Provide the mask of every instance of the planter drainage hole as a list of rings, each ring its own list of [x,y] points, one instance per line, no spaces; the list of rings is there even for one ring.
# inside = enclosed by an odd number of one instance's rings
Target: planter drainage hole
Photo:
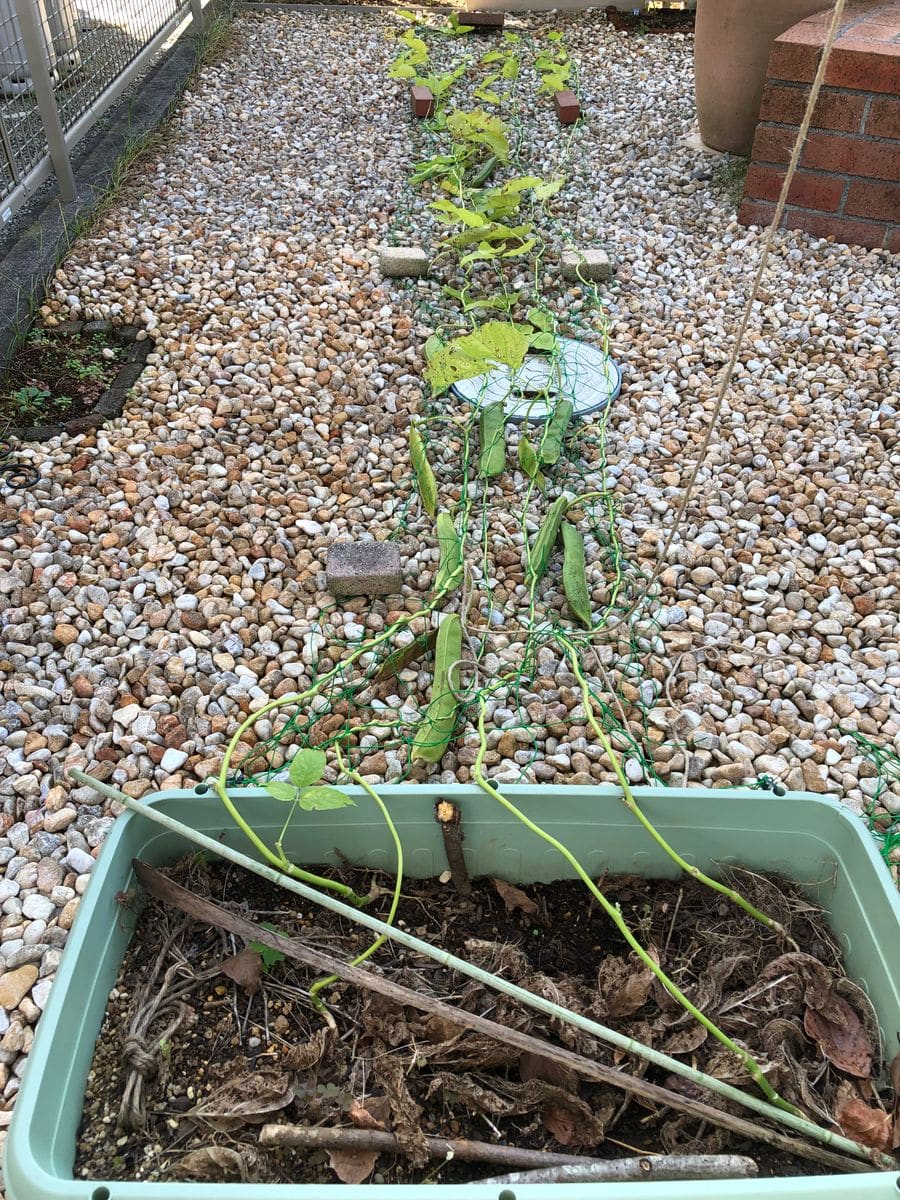
[[[97,1187],[91,1194],[91,1200],[110,1200],[110,1190],[106,1187]]]
[[[516,1200],[515,1192],[510,1189],[505,1189],[498,1194],[498,1200]]]
[[[208,784],[200,784],[194,787],[195,794],[200,795],[206,794],[209,790]],[[104,1196],[97,1198],[92,1198],[92,1200],[105,1200]]]

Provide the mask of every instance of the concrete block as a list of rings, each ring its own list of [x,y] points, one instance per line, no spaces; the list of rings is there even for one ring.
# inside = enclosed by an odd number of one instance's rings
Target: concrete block
[[[429,268],[429,262],[426,252],[421,247],[413,246],[386,246],[381,248],[379,255],[380,268],[383,275],[390,278],[421,277],[427,275]]]
[[[612,274],[612,265],[609,257],[603,249],[588,248],[584,250],[567,251],[562,254],[561,269],[563,277],[567,280],[575,282],[587,281],[594,282],[603,282],[609,280]]]
[[[328,551],[326,567],[327,589],[334,596],[358,596],[362,595],[379,596],[396,594],[401,591],[402,577],[399,548],[395,543],[375,541],[357,541],[332,544]]]

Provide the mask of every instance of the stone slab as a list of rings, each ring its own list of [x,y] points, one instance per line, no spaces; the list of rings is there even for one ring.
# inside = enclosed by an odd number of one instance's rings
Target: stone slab
[[[326,567],[327,589],[333,596],[384,596],[401,592],[402,576],[399,547],[395,543],[374,541],[353,541],[333,544],[328,551]]]
[[[612,264],[606,252],[602,249],[588,248],[584,250],[566,251],[561,256],[561,269],[563,277],[567,280],[575,282],[587,281],[594,282],[603,282],[609,280],[612,274]]]
[[[409,277],[416,278],[426,276],[429,270],[429,261],[425,250],[416,246],[384,246],[379,253],[379,261],[381,272],[385,277],[394,278],[404,278]]]

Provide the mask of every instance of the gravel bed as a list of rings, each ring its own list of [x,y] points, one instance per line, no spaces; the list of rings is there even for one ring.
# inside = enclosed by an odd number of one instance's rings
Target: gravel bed
[[[326,642],[381,629],[398,607],[352,602],[337,611],[324,590],[325,551],[332,540],[397,530],[409,580],[402,606],[411,611],[432,584],[436,555],[430,522],[408,509],[407,418],[422,406],[420,349],[432,314],[450,316],[436,286],[381,280],[376,246],[407,227],[431,237],[421,202],[403,191],[413,146],[404,88],[387,80],[390,16],[301,12],[243,15],[238,48],[201,71],[142,178],[73,250],[49,288],[45,320],[94,319],[140,325],[156,346],[123,416],[101,431],[21,450],[42,476],[33,492],[0,495],[0,791],[3,815],[0,842],[0,1092],[9,1107],[72,920],[114,812],[65,780],[67,767],[86,768],[134,796],[207,778],[240,714],[296,689]],[[900,458],[896,396],[897,269],[887,256],[791,233],[780,238],[714,444],[661,578],[647,721],[660,776],[710,786],[775,777],[788,787],[832,794],[861,811],[878,782],[839,724],[900,747]],[[631,561],[649,573],[691,470],[760,243],[760,232],[742,229],[713,177],[719,160],[682,145],[693,116],[689,38],[619,38],[595,16],[557,20],[578,63],[586,122],[572,146],[573,183],[560,209],[578,241],[606,245],[618,268],[608,295],[612,353],[625,369],[625,386],[610,419],[608,475],[616,484],[621,542]],[[492,706],[488,766],[495,777],[584,782],[609,778],[562,663],[544,650],[531,702],[541,757],[533,764],[508,709]],[[514,660],[522,565],[513,522],[494,516],[496,628],[485,669]],[[519,115],[533,164],[548,174],[564,145],[549,105],[533,100]],[[399,778],[405,763],[374,741],[363,770],[374,778]],[[444,779],[469,778],[471,737],[436,768]],[[581,296],[547,278],[563,311],[576,310]],[[406,672],[413,709],[427,676]],[[550,29],[548,17],[515,20],[520,31]],[[499,498],[520,486],[512,474],[497,484]],[[451,452],[437,466],[449,480]]]

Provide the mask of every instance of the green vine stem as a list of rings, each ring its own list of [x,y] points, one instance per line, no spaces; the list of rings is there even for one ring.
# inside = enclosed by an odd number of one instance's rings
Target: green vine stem
[[[404,867],[404,860],[402,844],[395,825],[385,804],[374,788],[370,786],[360,774],[345,763],[339,743],[335,743],[334,748],[340,771],[366,792],[377,804],[388,827],[396,852],[396,864],[395,881],[391,905],[385,923],[389,926],[393,925],[400,899]],[[310,998],[315,1007],[321,1011],[325,1008],[324,1001],[320,999],[319,994],[322,990],[336,982],[340,977],[333,975],[315,982],[309,991]],[[382,933],[361,954],[352,960],[352,965],[357,966],[364,962],[386,943],[387,935]]]
[[[666,854],[689,876],[725,897],[782,938],[796,951],[798,948],[780,923],[759,910],[734,889],[711,878],[694,865],[689,863],[669,844],[645,815],[638,804],[609,737],[594,715],[594,699],[580,666],[575,647],[564,637],[560,636],[559,640],[563,646],[581,692],[586,718],[592,730],[600,742],[611,764],[622,789],[622,802]]]
[[[761,1068],[752,1055],[729,1037],[690,1001],[634,936],[621,914],[619,907],[608,900],[568,848],[529,818],[505,797],[483,774],[483,762],[487,749],[485,725],[486,705],[483,697],[480,701],[478,721],[479,746],[472,772],[473,779],[486,793],[496,800],[531,831],[558,851],[575,871],[642,963],[660,982],[674,999],[688,1012],[717,1040],[735,1055],[766,1098],[772,1105],[798,1116],[802,1115],[800,1110],[778,1095],[766,1079]]]

